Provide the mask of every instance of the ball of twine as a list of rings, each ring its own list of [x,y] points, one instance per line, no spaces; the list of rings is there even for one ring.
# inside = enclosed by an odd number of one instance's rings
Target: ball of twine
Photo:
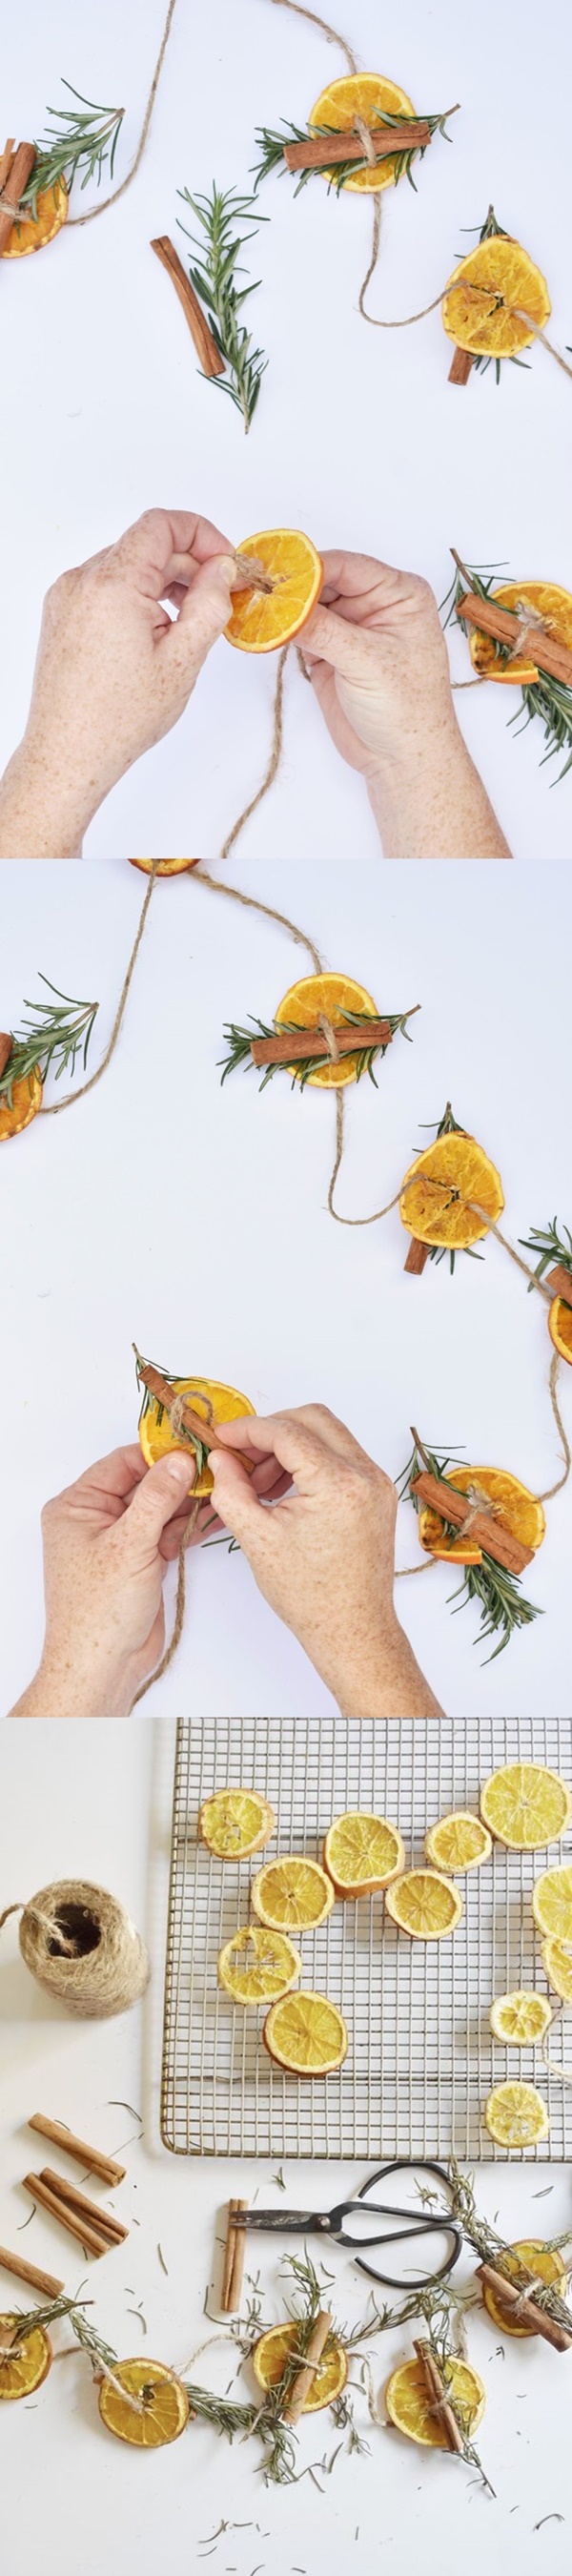
[[[23,1960],[41,1987],[78,2017],[105,2017],[127,2010],[144,1993],[151,1972],[147,1949],[121,1902],[100,1886],[82,1880],[68,1879],[47,1885],[21,1907],[10,1906],[0,1920],[0,1929],[8,1914],[20,1910],[19,1941]]]

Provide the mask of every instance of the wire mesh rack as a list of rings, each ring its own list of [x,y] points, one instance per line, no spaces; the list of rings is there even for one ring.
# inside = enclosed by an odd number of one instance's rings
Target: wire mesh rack
[[[483,2127],[483,2108],[492,2084],[509,2078],[535,2082],[548,2108],[549,2137],[524,2155],[528,2161],[572,2160],[572,2067],[567,2020],[556,2005],[545,2062],[538,2051],[506,2048],[491,2037],[488,2016],[492,1996],[523,1986],[547,1990],[529,1899],[534,1877],[563,1856],[561,1844],[537,1854],[512,1853],[495,1843],[491,1860],[465,1877],[463,1917],[451,1940],[414,1943],[385,1917],[382,1894],[336,1905],[322,1927],[303,1935],[303,1986],[328,1995],[343,2011],[349,2030],[348,2058],[335,2076],[300,2079],[274,2065],[262,2043],[263,2010],[236,2007],[217,1984],[217,1951],[248,1918],[251,1874],[279,1851],[320,1857],[324,1834],[334,1815],[359,1807],[400,1824],[408,1866],[421,1861],[426,1827],[452,1807],[476,1808],[480,1783],[491,1771],[514,1759],[536,1760],[572,1779],[572,1721],[538,1719],[400,1722],[335,1719],[180,1720],[177,1731],[164,2019],[161,2127],[164,2144],[178,2154],[376,2160],[398,2155],[480,2161],[504,2158]],[[276,1814],[276,1834],[263,1853],[250,1861],[217,1861],[197,1839],[199,1808],[214,1788],[253,1785],[267,1796]],[[569,2085],[561,2080],[568,2050]]]

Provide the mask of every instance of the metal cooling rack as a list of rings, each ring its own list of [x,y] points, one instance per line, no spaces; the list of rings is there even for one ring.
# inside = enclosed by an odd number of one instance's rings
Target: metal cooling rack
[[[421,1860],[426,1826],[452,1807],[476,1807],[480,1780],[511,1759],[536,1759],[572,1779],[572,1720],[389,1721],[301,1720],[181,1720],[177,1732],[165,1999],[161,2127],[164,2144],[178,2154],[308,2157],[380,2161],[393,2155],[446,2157],[452,2148],[462,2161],[504,2160],[482,2125],[482,2108],[493,2083],[516,2076],[536,2083],[550,2111],[550,2138],[526,2154],[526,2161],[572,2161],[572,2102],[569,2088],[546,2068],[539,2052],[508,2050],[491,2038],[487,2017],[492,1995],[521,1986],[546,1987],[529,1901],[534,1876],[559,1858],[562,1846],[534,1855],[508,1853],[496,1843],[491,1861],[464,1879],[465,1910],[454,1938],[433,1944],[414,1943],[384,1918],[382,1895],[336,1905],[323,1926],[302,1936],[304,1985],[327,1994],[342,2009],[349,2027],[349,2051],[342,2070],[326,2079],[297,2079],[274,2066],[261,2042],[263,2012],[236,2008],[217,1986],[218,1949],[248,1917],[250,1876],[277,1851],[319,1855],[332,1816],[360,1806],[400,1824],[408,1865]],[[277,1817],[277,1837],[252,1861],[219,1863],[197,1840],[198,1808],[215,1787],[254,1785],[269,1798]],[[555,2066],[564,2064],[565,2021],[556,2019],[548,2045]]]

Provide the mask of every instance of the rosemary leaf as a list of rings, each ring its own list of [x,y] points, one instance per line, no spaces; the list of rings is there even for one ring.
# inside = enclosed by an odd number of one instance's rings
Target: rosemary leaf
[[[545,1230],[531,1227],[531,1237],[518,1239],[522,1247],[535,1255],[539,1255],[536,1264],[536,1277],[541,1280],[549,1265],[559,1263],[572,1277],[572,1236],[567,1227],[564,1228],[565,1242],[558,1233],[558,1221],[556,1217]],[[531,1281],[527,1294],[533,1293]]]
[[[246,434],[250,429],[259,397],[262,378],[268,362],[259,348],[253,346],[251,333],[241,317],[244,305],[261,284],[259,279],[242,286],[237,282],[245,274],[239,254],[255,237],[261,218],[253,196],[241,197],[235,190],[219,191],[213,181],[211,194],[194,197],[187,188],[177,193],[191,211],[199,228],[198,238],[179,218],[178,223],[199,259],[188,263],[191,283],[206,311],[215,343],[228,371],[227,377],[216,376],[206,379],[228,395],[242,415]]]

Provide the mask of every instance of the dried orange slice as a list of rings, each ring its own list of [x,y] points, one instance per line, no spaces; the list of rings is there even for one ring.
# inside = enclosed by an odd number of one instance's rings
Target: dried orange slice
[[[295,2368],[302,2368],[304,2359],[300,2343],[300,2327],[294,2321],[265,2332],[255,2347],[252,2357],[254,2373],[260,2387],[265,2391],[279,2385],[288,2369],[287,2390],[290,2394],[296,2372],[287,2368],[295,2354],[300,2356]],[[303,2405],[302,2412],[317,2411],[335,2402],[346,2386],[348,2367],[345,2351],[335,2337],[329,2336],[320,2359],[314,2369],[311,2387]]]
[[[469,1135],[455,1131],[445,1134],[418,1155],[405,1174],[399,1203],[401,1220],[406,1230],[417,1239],[431,1244],[465,1248],[486,1236],[488,1221],[497,1219],[505,1205],[500,1175],[480,1145]],[[482,1217],[476,1216],[466,1202],[475,1202],[484,1212]]]
[[[346,2057],[348,2046],[347,2026],[341,2011],[324,1996],[314,1992],[298,1992],[272,2004],[264,2024],[263,2039],[269,2054],[280,2066],[301,2076],[322,2076],[339,2068]]]
[[[4,1141],[25,1129],[35,1116],[41,1104],[43,1091],[39,1068],[35,1067],[33,1072],[14,1082],[11,1107],[5,1094],[0,1094],[0,1141]]]
[[[332,1822],[325,1839],[324,1863],[338,1895],[347,1898],[357,1897],[383,1888],[404,1870],[405,1862],[405,1848],[399,1831],[384,1819],[363,1811],[348,1811]]]
[[[21,2320],[15,2313],[0,2314],[0,2400],[16,2400],[28,2396],[43,2382],[50,2368],[53,2355],[50,2339],[43,2327],[32,2325],[28,2332],[20,2337],[17,2342],[12,2342],[13,2335]]]
[[[530,2295],[534,2296],[534,2283],[538,2281],[556,2288],[559,2295],[565,2298],[567,2275],[560,2253],[537,2240],[519,2240],[504,2254],[502,2270],[524,2290],[525,2286],[521,2281],[521,2265],[531,2274]],[[534,2329],[513,2320],[515,2312],[498,2300],[492,2287],[482,2284],[483,2302],[490,2317],[498,2329],[512,2337],[521,2338],[529,2336]]]
[[[465,1466],[453,1469],[445,1480],[467,1494],[470,1500],[481,1495],[495,1506],[495,1516],[500,1527],[510,1532],[533,1550],[538,1549],[544,1539],[546,1524],[542,1506],[523,1484],[507,1471],[481,1466]],[[419,1516],[418,1531],[421,1545],[435,1557],[464,1565],[482,1563],[482,1550],[461,1537],[448,1546],[447,1534],[440,1516],[432,1507],[424,1507]]]
[[[572,1306],[562,1297],[554,1297],[549,1308],[548,1320],[549,1332],[556,1351],[570,1364],[572,1364]]]
[[[268,652],[280,649],[306,624],[316,603],[323,580],[323,563],[311,540],[299,530],[276,529],[259,533],[242,541],[238,550],[242,557],[254,556],[262,563],[273,584],[272,592],[242,589],[232,593],[232,614],[224,633],[229,643],[249,652]]]
[[[423,2445],[447,2449],[447,2437],[432,2400],[422,2362],[415,2360],[403,2364],[392,2373],[385,2389],[385,2404],[389,2422],[409,2438]],[[485,2390],[479,2375],[465,2362],[456,2359],[448,2362],[446,2369],[446,2390],[452,2401],[465,2435],[470,2437],[481,2421],[486,2402]]]
[[[549,2135],[548,2115],[544,2102],[535,2087],[527,2083],[515,2081],[498,2084],[489,2095],[484,2110],[484,2121],[489,2134],[496,2142],[510,2150],[534,2145]]]
[[[193,869],[200,864],[200,860],[196,858],[180,858],[160,859],[155,868],[155,876],[160,877],[174,876]],[[154,863],[151,859],[132,856],[129,863],[143,872],[150,874]]]
[[[563,2001],[572,2002],[572,1953],[568,1951],[563,1942],[555,1938],[548,1938],[543,1942],[541,1950],[542,1965],[548,1983]]]
[[[235,1389],[218,1382],[199,1378],[175,1378],[172,1385],[172,1395],[184,1395],[198,1416],[204,1416],[207,1437],[210,1424],[238,1419],[254,1413],[255,1409],[248,1399]],[[138,1427],[140,1444],[144,1458],[149,1465],[181,1445],[172,1430],[168,1415],[154,1396],[146,1397],[146,1411],[141,1414]],[[190,1490],[195,1498],[209,1496],[213,1490],[213,1479],[207,1464]]]
[[[430,1866],[408,1872],[389,1888],[385,1898],[386,1911],[398,1927],[410,1935],[412,1939],[424,1941],[442,1938],[454,1932],[463,1912],[463,1897],[451,1881]]]
[[[373,124],[378,117],[389,114],[415,117],[416,111],[407,93],[393,82],[375,74],[359,74],[340,78],[332,83],[320,94],[311,111],[309,122],[311,128],[332,128],[336,131],[354,128],[357,115],[366,126]],[[389,156],[381,162],[358,172],[343,181],[344,190],[363,192],[377,191],[392,184],[395,178],[396,159]],[[325,171],[325,178],[335,177],[336,173]]]
[[[457,345],[478,355],[512,356],[531,344],[535,335],[527,320],[518,317],[523,312],[537,328],[542,328],[550,315],[551,307],[546,279],[516,239],[495,234],[485,240],[461,260],[451,274],[442,305],[442,317],[446,333]]]
[[[255,1876],[251,1888],[251,1899],[253,1910],[260,1921],[271,1928],[292,1931],[317,1928],[330,1913],[334,1902],[334,1891],[330,1878],[319,1864],[305,1857],[291,1855],[269,1863]]]
[[[548,634],[572,650],[572,594],[555,584],[527,580],[521,583],[512,582],[495,589],[493,595],[495,604],[515,613],[530,607],[539,614]],[[539,678],[539,671],[533,659],[534,637],[530,631],[523,653],[503,663],[497,656],[493,638],[473,628],[470,634],[470,650],[472,663],[481,677],[510,685],[530,686]]]
[[[535,1991],[515,1990],[493,2000],[489,2016],[490,2027],[493,2035],[507,2046],[520,2047],[537,2045],[544,2036],[552,2019],[552,2009],[546,1998]]]
[[[572,1942],[572,1865],[553,1868],[543,1873],[535,1883],[532,1892],[532,1909],[534,1921],[541,1932],[564,1944]]]
[[[427,1861],[441,1871],[454,1873],[463,1873],[481,1865],[490,1856],[492,1847],[490,1834],[477,1816],[470,1811],[460,1810],[447,1813],[427,1830],[424,1848]]]
[[[241,1927],[219,1953],[217,1974],[219,1985],[237,2002],[245,2005],[269,2002],[287,1993],[297,1982],[302,1966],[300,1954],[284,1934],[257,1925]]]
[[[198,1824],[199,1838],[216,1858],[237,1860],[258,1852],[270,1839],[275,1829],[275,1815],[269,1801],[255,1790],[226,1787],[216,1792],[201,1805]]]
[[[103,2378],[99,2391],[99,2412],[107,2428],[121,2440],[137,2447],[157,2448],[174,2441],[185,2429],[190,2413],[189,2399],[182,2384],[164,2364],[139,2358],[114,2362],[114,2381]]]
[[[275,1014],[275,1024],[278,1029],[286,1023],[298,1027],[316,1028],[324,1021],[334,1029],[345,1024],[345,1014],[357,1012],[379,1017],[376,1005],[369,992],[353,979],[341,974],[327,972],[297,980],[284,996]],[[341,1087],[355,1079],[358,1054],[367,1040],[367,1032],[360,1032],[356,1047],[356,1055],[350,1054],[336,1061],[328,1058],[306,1077],[309,1084],[318,1087]],[[300,1067],[294,1064],[289,1069],[294,1077],[301,1078]]]
[[[507,1765],[491,1775],[482,1785],[480,1796],[481,1815],[495,1838],[514,1850],[532,1850],[545,1847],[565,1832],[572,1816],[572,1794],[561,1777],[540,1764],[524,1761]]]
[[[14,225],[8,241],[1,256],[7,258],[25,256],[47,245],[62,228],[68,214],[68,194],[65,182],[61,177],[54,185],[38,195],[36,221],[24,216]]]

